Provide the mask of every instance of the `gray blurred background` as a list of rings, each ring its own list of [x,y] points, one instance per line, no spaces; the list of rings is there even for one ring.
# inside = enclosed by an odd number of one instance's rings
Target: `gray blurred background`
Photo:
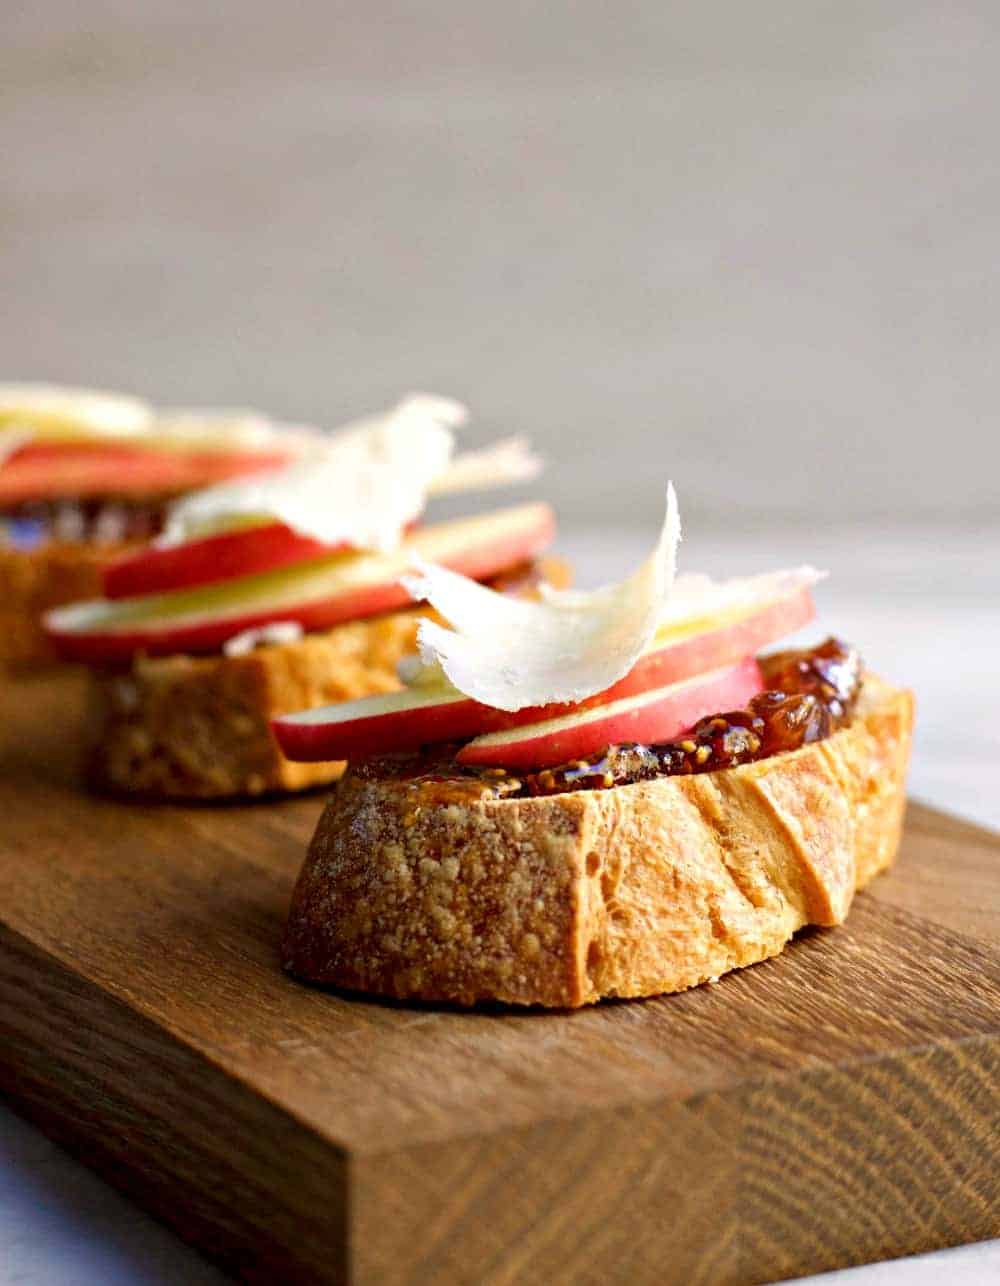
[[[463,396],[476,413],[473,439],[526,430],[552,457],[547,487],[566,522],[656,521],[667,474],[677,481],[689,530],[747,532],[798,522],[997,524],[998,288],[1000,11],[994,0],[740,3],[462,3],[458,0],[203,4],[203,0],[6,0],[1,21],[0,360],[6,378],[36,377],[133,389],[162,402],[252,404],[277,415],[333,424],[416,387]]]

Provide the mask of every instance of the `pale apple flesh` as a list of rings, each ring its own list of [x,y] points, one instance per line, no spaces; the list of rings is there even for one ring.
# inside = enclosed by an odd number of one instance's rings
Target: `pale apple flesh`
[[[427,743],[465,740],[488,727],[507,726],[500,723],[491,724],[489,716],[504,713],[481,705],[457,691],[410,688],[276,718],[270,725],[286,758],[300,762],[321,762],[342,759],[360,759],[391,751],[413,749]]]
[[[317,630],[411,605],[412,600],[400,581],[416,557],[440,563],[473,579],[484,579],[540,554],[554,536],[554,515],[546,504],[529,504],[477,517],[427,526],[413,533],[391,554],[351,552],[331,554],[287,568],[280,568],[215,584],[139,597],[81,603],[47,613],[45,631],[63,658],[99,664],[124,662],[140,651],[153,655],[216,650],[237,633],[278,621],[295,621],[306,630]]]
[[[588,757],[615,743],[634,742],[653,744],[677,739],[703,717],[728,709],[741,708],[766,685],[755,658],[747,658],[737,664],[622,699],[576,711],[563,717],[480,736],[460,749],[456,757],[460,764],[501,767],[515,771],[528,771]]]
[[[198,587],[296,564],[343,552],[353,548],[347,543],[328,544],[294,531],[284,523],[262,520],[186,541],[176,545],[149,545],[110,564],[104,570],[102,580],[105,597],[117,599]],[[415,523],[406,528],[413,531]]]
[[[295,564],[342,551],[346,546],[329,546],[315,539],[298,534],[282,523],[266,522],[256,526],[212,535],[173,546],[150,546],[115,561],[105,568],[103,576],[104,593],[108,598],[117,599],[195,587]]]
[[[452,689],[410,688],[395,692],[279,717],[271,725],[283,753],[291,760],[302,762],[321,762],[345,759],[355,760],[398,751],[413,750],[427,744],[466,740],[483,732],[505,729],[537,719],[546,710],[565,712],[566,706],[525,709],[513,713],[486,706]]]
[[[576,705],[556,704],[507,712],[479,703],[449,688],[415,687],[393,694],[307,710],[277,719],[272,727],[286,757],[303,762],[354,760],[374,755],[414,750],[425,744],[465,740],[482,734],[552,720],[731,665],[807,623],[816,612],[808,589],[784,598],[770,602],[739,618],[707,624],[679,625],[657,637],[632,670],[612,687]]]

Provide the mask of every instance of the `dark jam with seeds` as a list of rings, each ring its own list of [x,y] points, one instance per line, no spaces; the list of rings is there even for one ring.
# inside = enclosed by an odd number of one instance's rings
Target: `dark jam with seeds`
[[[552,794],[578,789],[601,789],[656,777],[713,771],[759,760],[823,739],[848,721],[860,691],[862,668],[859,652],[832,637],[814,649],[784,652],[761,658],[760,663],[768,688],[750,701],[745,710],[723,712],[703,719],[680,740],[654,745],[632,743],[610,746],[598,757],[528,774],[523,780],[524,793],[534,795]]]
[[[455,745],[431,747],[419,755],[379,759],[357,765],[356,775],[369,779],[390,775],[419,788],[424,803],[461,803],[485,797],[519,797],[611,788],[657,777],[707,772],[756,761],[824,739],[849,721],[861,689],[862,667],[859,652],[833,637],[813,649],[780,652],[759,659],[767,689],[751,700],[745,710],[727,711],[704,718],[679,740],[652,745],[629,743],[612,745],[594,757],[518,776],[499,768],[470,768],[454,763]]]

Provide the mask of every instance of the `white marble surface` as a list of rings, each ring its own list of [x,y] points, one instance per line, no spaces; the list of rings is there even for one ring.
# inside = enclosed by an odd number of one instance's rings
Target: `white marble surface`
[[[913,795],[1000,829],[1000,726],[994,716],[1000,622],[1000,531],[933,532],[867,528],[806,538],[788,533],[765,536],[700,539],[693,533],[682,549],[682,567],[719,572],[757,569],[809,559],[836,573],[820,593],[821,625],[858,641],[874,665],[917,689],[920,713],[911,783]],[[198,1255],[18,1119],[0,1109],[0,1285],[5,1286],[191,1286],[223,1279]],[[822,1279],[857,1286],[971,1286],[1000,1280],[1000,1241],[854,1270]],[[593,581],[615,576],[642,551],[646,534],[610,529],[602,533],[579,531],[565,535],[563,545]]]

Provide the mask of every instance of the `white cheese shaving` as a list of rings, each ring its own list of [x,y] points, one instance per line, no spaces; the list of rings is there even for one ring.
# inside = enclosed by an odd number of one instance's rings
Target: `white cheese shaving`
[[[159,412],[152,433],[156,445],[168,449],[194,451],[244,451],[288,449],[290,453],[305,450],[325,441],[323,431],[312,426],[283,424],[252,410],[184,408]]]
[[[274,449],[297,451],[326,439],[321,430],[307,426],[283,425],[255,411],[220,409],[181,409],[156,412],[145,401],[124,395],[61,386],[34,384],[0,384],[0,455],[11,452],[6,441],[6,432],[25,434],[32,440],[68,443],[121,442],[167,450],[197,450],[214,451]]]
[[[462,403],[454,399],[434,394],[413,392],[404,396],[399,403],[388,411],[362,417],[341,426],[336,432],[337,437],[353,434],[366,434],[383,426],[388,419],[399,415],[411,416],[416,419],[429,419],[453,429],[460,428],[469,420],[468,408]]]
[[[443,474],[432,483],[431,491],[435,496],[471,490],[476,490],[534,480],[543,469],[543,460],[533,452],[524,437],[513,437],[458,455]]]
[[[286,428],[282,441],[293,441],[298,457],[285,467],[226,482],[185,497],[173,505],[159,545],[172,545],[250,523],[275,520],[325,543],[382,551],[396,547],[406,526],[422,513],[428,496],[525,481],[537,476],[542,464],[523,438],[511,438],[453,458],[454,430],[464,423],[468,412],[459,402],[426,394],[411,394],[387,413],[354,422],[332,436],[320,435],[318,430]],[[197,440],[197,413],[190,413],[190,440]],[[178,425],[182,420],[167,421],[166,430]]]
[[[227,639],[222,648],[224,655],[231,657],[249,655],[259,646],[271,644],[281,644],[295,642],[303,636],[303,627],[297,621],[278,621],[259,627],[247,629]]]
[[[421,623],[418,639],[421,656],[427,665],[439,665],[457,690],[491,707],[510,711],[557,702],[577,702],[606,689],[629,672],[656,632],[666,596],[674,579],[680,524],[673,485],[667,489],[666,514],[657,546],[642,566],[625,581],[590,592],[549,591],[542,603],[519,600],[496,592],[441,567],[419,563],[417,575],[403,579],[414,600],[426,600],[453,626],[450,630],[430,620]]]
[[[185,497],[171,507],[163,543],[174,544],[257,517],[281,522],[298,533],[333,545],[345,543],[357,548],[383,551],[395,548],[405,527],[422,512],[431,482],[444,472],[451,459],[454,443],[452,428],[464,419],[465,409],[450,400],[412,394],[384,416],[359,421],[283,468],[220,484]]]
[[[43,384],[0,384],[0,428],[10,427],[27,431],[44,440],[72,440],[91,438],[130,438],[147,432],[153,420],[152,408],[142,400],[121,394]]]
[[[446,689],[451,687],[443,671],[438,665],[428,665],[418,654],[409,654],[401,657],[397,664],[397,676],[402,684],[408,687],[436,689]]]
[[[158,411],[154,430],[159,435],[198,447],[209,447],[222,443],[228,446],[258,446],[267,443],[273,435],[273,426],[268,417],[248,409],[179,408]]]

